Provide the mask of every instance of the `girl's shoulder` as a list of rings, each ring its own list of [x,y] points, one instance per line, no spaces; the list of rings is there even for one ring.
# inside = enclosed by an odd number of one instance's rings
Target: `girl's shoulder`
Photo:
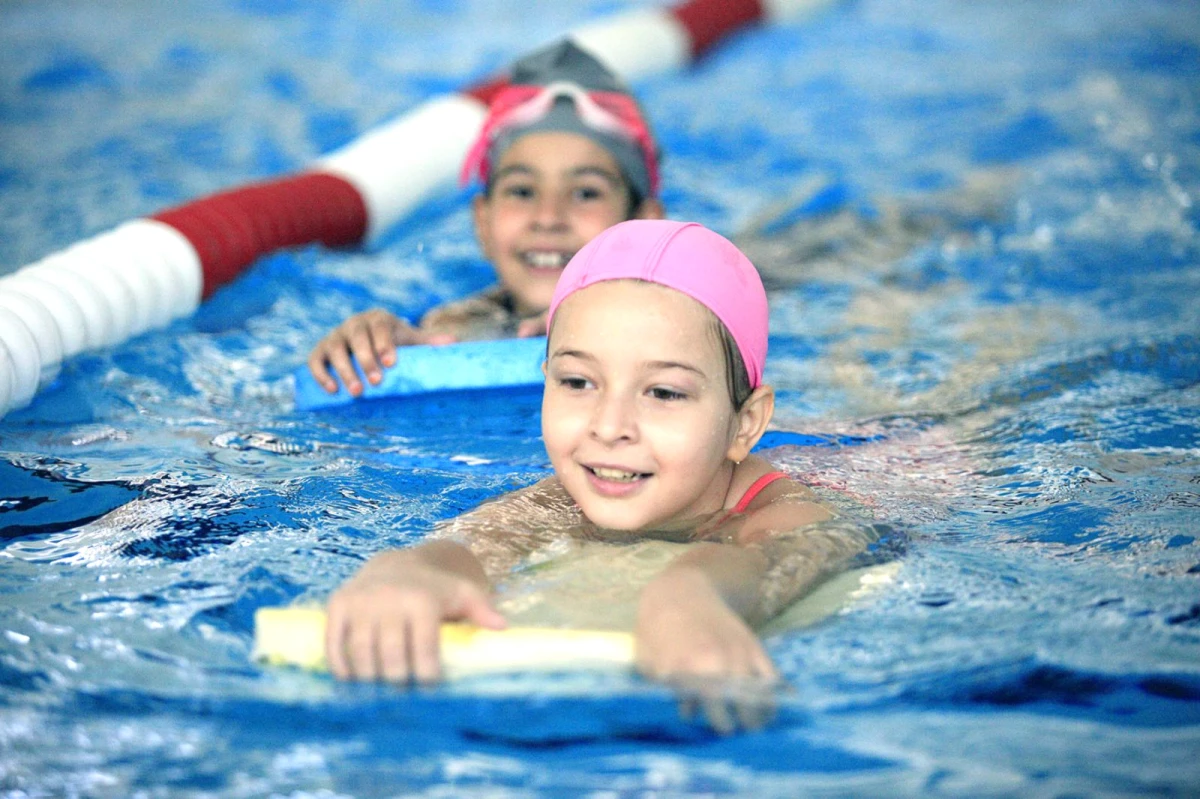
[[[430,309],[420,320],[420,329],[433,333],[450,333],[465,339],[505,337],[511,335],[518,321],[509,292],[499,285],[467,298],[446,303]]]
[[[816,501],[816,494],[807,486],[774,467],[771,463],[760,456],[751,455],[736,466],[726,503],[727,510],[739,513],[749,512],[763,507],[781,499],[794,499],[802,501]]]
[[[786,531],[832,518],[835,514],[834,509],[822,501],[812,489],[777,469],[762,457],[752,455],[737,466],[730,494],[733,503],[727,502],[729,512],[739,517],[737,538],[744,543],[749,543],[768,533]]]

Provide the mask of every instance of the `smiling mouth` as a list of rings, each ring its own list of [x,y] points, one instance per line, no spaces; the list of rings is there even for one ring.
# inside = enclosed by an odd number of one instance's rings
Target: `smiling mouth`
[[[651,476],[647,473],[631,472],[617,469],[602,467],[584,467],[598,478],[607,482],[626,483],[632,483],[636,481]]]
[[[522,259],[525,265],[533,269],[548,270],[562,270],[574,254],[561,251],[538,250],[540,251],[527,251],[522,254]]]

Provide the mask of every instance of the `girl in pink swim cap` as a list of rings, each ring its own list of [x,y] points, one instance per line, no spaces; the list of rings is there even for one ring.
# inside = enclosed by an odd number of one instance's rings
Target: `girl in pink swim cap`
[[[439,676],[437,628],[441,621],[463,620],[495,629],[505,625],[491,588],[525,560],[562,553],[563,542],[622,544],[658,539],[688,544],[637,591],[632,619],[638,670],[655,679],[698,685],[710,722],[721,731],[762,723],[754,703],[719,701],[712,682],[731,679],[769,686],[778,676],[754,630],[870,544],[866,533],[824,523],[834,515],[813,493],[751,452],[771,421],[774,393],[762,380],[767,344],[768,301],[754,267],[732,243],[701,225],[661,220],[634,220],[611,227],[583,247],[567,265],[551,300],[541,431],[555,474],[532,486],[506,495],[456,519],[418,547],[379,554],[332,596],[329,604],[326,649],[332,671],[342,678],[431,681]]]

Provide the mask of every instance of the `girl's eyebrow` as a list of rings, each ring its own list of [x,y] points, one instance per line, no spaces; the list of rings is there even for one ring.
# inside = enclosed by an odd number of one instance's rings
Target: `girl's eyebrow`
[[[577,350],[559,348],[549,355],[549,359],[564,357],[573,357],[590,361],[596,361],[595,357],[585,352]]]
[[[570,170],[568,175],[573,178],[577,178],[589,176],[595,176],[605,180],[615,187],[619,187],[622,183],[621,177],[610,170],[600,166],[594,165],[585,165]]]
[[[615,188],[619,188],[622,184],[622,179],[619,174],[613,172],[601,166],[588,164],[569,169],[566,174],[568,178],[575,179],[592,176],[605,180]],[[539,170],[530,165],[522,163],[515,163],[498,170],[493,174],[492,183],[498,182],[504,178],[514,174],[526,177],[535,177],[540,174]]]
[[[518,163],[506,166],[494,173],[492,177],[493,184],[512,174],[517,174],[533,176],[537,174],[536,170],[526,164]]]
[[[648,369],[654,371],[658,371],[670,369],[680,369],[691,372],[702,377],[708,376],[700,369],[688,363],[672,361],[652,361],[645,364]]]
[[[649,371],[660,371],[670,369],[681,369],[705,378],[709,377],[701,369],[689,363],[674,361],[649,361],[642,365]],[[572,357],[591,362],[596,362],[596,357],[583,351],[568,349],[559,349],[550,354],[549,359],[553,359],[561,357]]]

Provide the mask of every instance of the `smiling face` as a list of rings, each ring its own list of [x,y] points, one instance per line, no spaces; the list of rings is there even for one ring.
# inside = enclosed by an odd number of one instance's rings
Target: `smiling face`
[[[492,172],[489,194],[476,197],[474,211],[476,232],[485,257],[492,262],[502,285],[512,294],[519,314],[525,316],[546,311],[562,268],[581,247],[605,229],[629,217],[630,193],[613,156],[598,144],[579,134],[559,132],[536,132],[521,137],[505,151]]]
[[[715,319],[705,307],[680,292],[655,284],[626,280],[596,283],[569,296],[557,309],[550,335],[542,413],[543,440],[558,478],[592,524],[611,530],[676,530],[725,508],[735,465],[750,450],[741,439],[742,416],[734,410],[727,383],[726,364]]]

